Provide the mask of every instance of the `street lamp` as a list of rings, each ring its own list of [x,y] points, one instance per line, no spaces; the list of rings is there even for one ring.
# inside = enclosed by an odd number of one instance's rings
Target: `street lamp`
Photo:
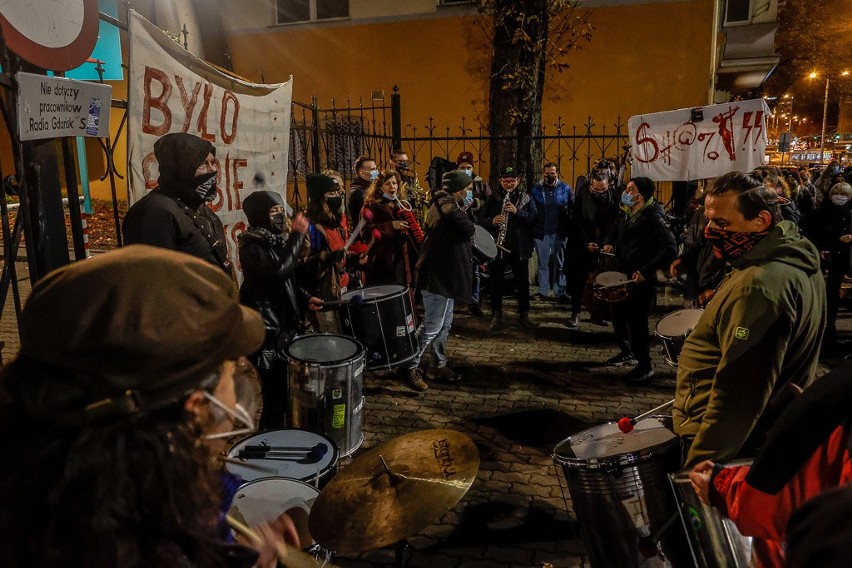
[[[822,121],[822,126],[820,140],[820,149],[819,164],[822,165],[824,158],[824,148],[827,113],[829,90],[830,76],[826,74],[825,84],[824,103]],[[808,76],[809,79],[814,79],[818,77],[817,72],[811,72]],[[840,73],[840,76],[844,77],[849,76],[850,72],[848,70]]]

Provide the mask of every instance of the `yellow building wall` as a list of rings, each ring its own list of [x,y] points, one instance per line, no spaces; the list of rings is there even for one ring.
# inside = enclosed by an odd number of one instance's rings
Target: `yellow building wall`
[[[294,99],[307,102],[316,94],[320,106],[329,106],[333,97],[341,107],[347,99],[368,98],[373,89],[383,89],[388,101],[393,84],[400,86],[403,125],[416,126],[421,133],[431,115],[439,126],[450,126],[457,135],[461,117],[486,123],[490,47],[474,15],[443,17],[439,14],[397,21],[345,22],[275,27],[232,32],[228,40],[235,72],[253,80],[282,81],[294,75]],[[706,104],[709,84],[713,1],[707,0],[590,8],[591,20],[596,29],[593,40],[568,57],[571,68],[561,74],[551,70],[546,84],[543,123],[549,130],[560,114],[566,124],[582,126],[590,115],[597,125],[614,125],[619,115],[624,123],[633,114],[667,110]]]

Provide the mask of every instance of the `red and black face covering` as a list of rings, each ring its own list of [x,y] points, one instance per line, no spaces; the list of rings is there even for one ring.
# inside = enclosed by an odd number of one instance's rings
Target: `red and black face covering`
[[[768,230],[760,232],[736,232],[712,227],[708,224],[705,228],[704,233],[705,239],[713,245],[714,250],[714,254],[717,258],[725,260],[732,260],[738,258],[752,249],[762,238],[768,234]]]

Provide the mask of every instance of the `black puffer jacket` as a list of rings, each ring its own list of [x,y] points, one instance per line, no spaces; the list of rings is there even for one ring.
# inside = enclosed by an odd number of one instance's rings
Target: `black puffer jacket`
[[[664,209],[655,201],[651,201],[635,215],[625,215],[612,229],[605,242],[615,247],[616,263],[620,270],[630,277],[638,270],[647,281],[655,281],[657,269],[667,269],[669,265],[677,256],[677,248],[675,238],[666,225],[664,219]]]
[[[472,285],[472,257],[471,240],[475,231],[475,225],[450,194],[442,190],[433,193],[433,198],[426,217],[425,227],[426,239],[422,247],[417,264],[420,288],[426,291],[459,301],[468,302]]]
[[[302,317],[307,304],[307,297],[299,291],[294,278],[297,260],[305,239],[305,233],[277,234],[272,233],[268,212],[271,207],[278,204],[270,192],[261,191],[253,193],[245,199],[243,206],[251,228],[239,236],[239,256],[244,278],[240,291],[240,302],[253,308],[261,314],[266,328],[266,338],[263,348],[254,361],[259,368],[269,368],[278,350],[284,348],[300,330]]]

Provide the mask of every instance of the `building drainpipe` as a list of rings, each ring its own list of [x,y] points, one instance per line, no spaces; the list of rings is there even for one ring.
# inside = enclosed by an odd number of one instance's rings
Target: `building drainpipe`
[[[707,104],[710,105],[714,104],[714,99],[716,87],[717,55],[718,44],[717,39],[719,31],[719,21],[721,10],[721,4],[723,0],[713,0],[713,8],[712,27],[710,51],[710,71],[708,97]]]

